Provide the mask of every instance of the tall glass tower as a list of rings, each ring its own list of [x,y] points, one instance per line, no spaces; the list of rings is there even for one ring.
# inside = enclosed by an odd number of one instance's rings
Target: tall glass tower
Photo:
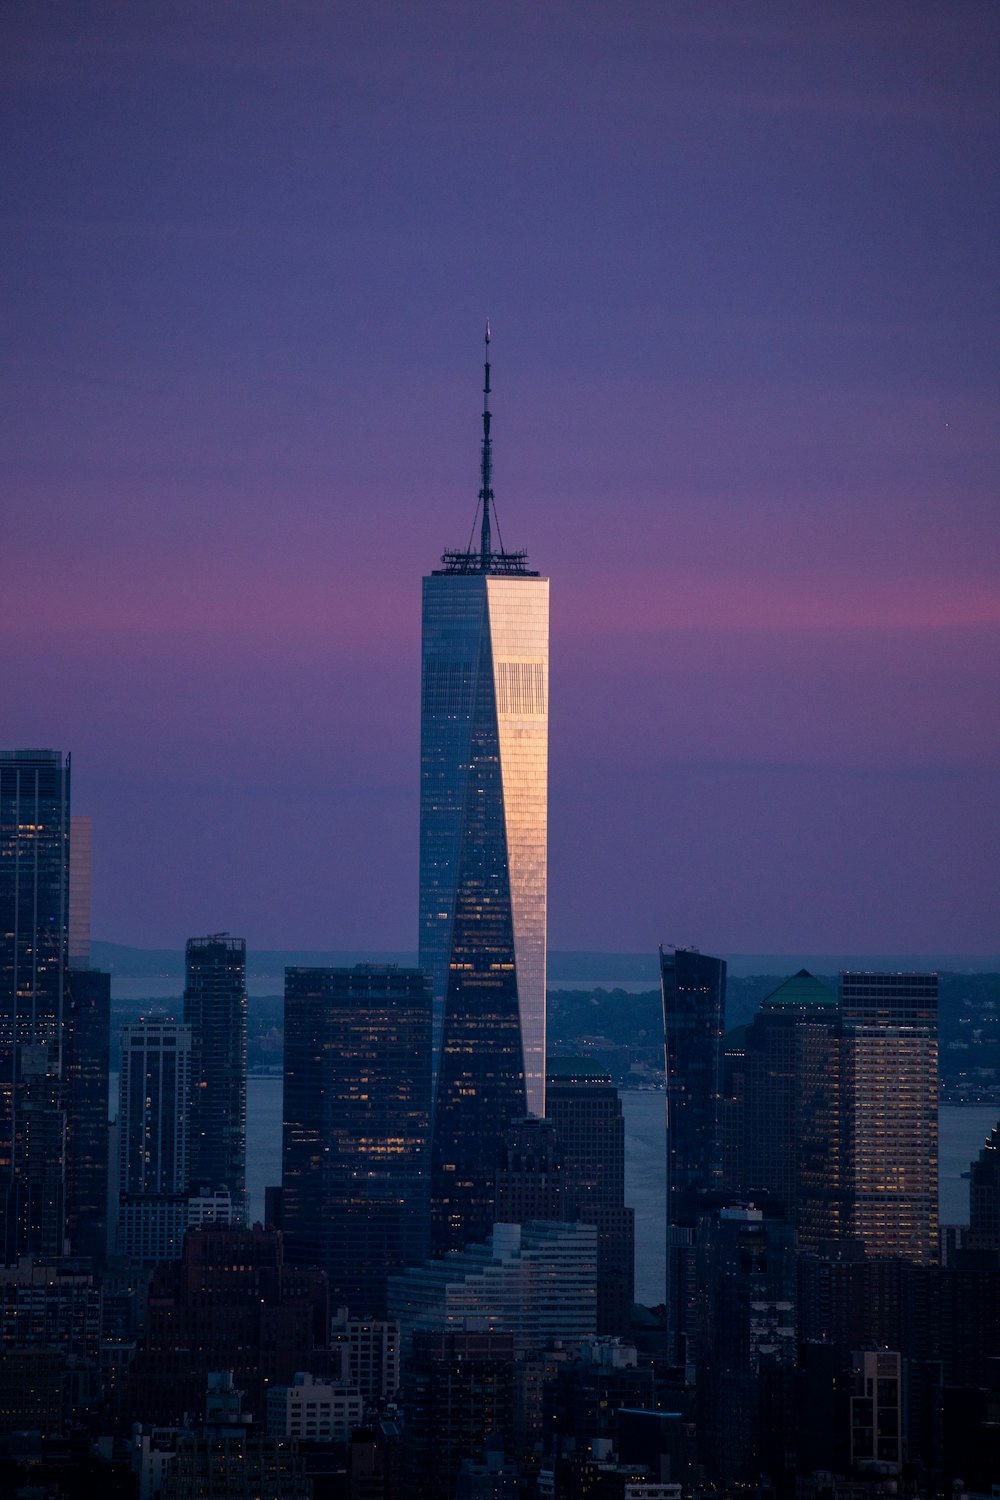
[[[443,554],[442,567],[423,581],[421,753],[420,965],[432,976],[435,1092],[432,1143],[432,1243],[435,1254],[487,1236],[492,1222],[497,1153],[511,1118],[544,1114],[547,837],[548,580],[528,570],[525,553],[493,548],[489,330],[487,326],[483,422],[480,546]]]
[[[65,1105],[63,1085],[69,909],[70,805],[70,759],[58,751],[26,749],[0,752],[0,1260],[14,1265],[24,1252],[51,1257],[64,1253]]]
[[[229,1187],[235,1223],[246,1222],[246,1137],[248,1018],[245,940],[220,933],[188,940],[186,947],[186,981],[184,995],[184,1021],[192,1030],[192,1093],[189,1172],[191,1189]]]

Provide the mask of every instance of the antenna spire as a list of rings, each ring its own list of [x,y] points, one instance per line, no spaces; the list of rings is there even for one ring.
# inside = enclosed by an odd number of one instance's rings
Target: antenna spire
[[[482,507],[481,543],[480,548],[480,565],[483,572],[489,571],[492,551],[491,537],[490,508],[494,498],[492,487],[492,454],[490,398],[490,372],[489,349],[491,338],[490,324],[487,319],[485,331],[484,393],[483,428],[481,463],[481,486],[479,497]]]

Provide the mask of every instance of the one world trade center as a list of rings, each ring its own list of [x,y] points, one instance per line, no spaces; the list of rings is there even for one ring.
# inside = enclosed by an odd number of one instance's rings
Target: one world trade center
[[[547,839],[548,580],[528,570],[525,552],[504,551],[493,510],[489,338],[487,326],[478,547],[443,554],[441,567],[423,580],[422,647],[420,894],[420,964],[432,977],[434,1004],[434,1102],[431,1164],[432,1242],[435,1255],[485,1237],[490,1231],[498,1148],[511,1119],[544,1114]]]

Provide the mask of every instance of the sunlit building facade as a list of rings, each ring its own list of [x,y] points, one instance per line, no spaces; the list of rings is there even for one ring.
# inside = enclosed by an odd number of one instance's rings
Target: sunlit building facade
[[[480,549],[444,554],[442,568],[423,580],[422,642],[420,902],[420,964],[433,978],[435,1085],[432,1174],[433,1247],[440,1254],[489,1234],[498,1146],[511,1119],[545,1109],[545,987],[547,864],[548,580],[528,571],[525,554],[494,550],[492,543],[489,367],[486,363]]]

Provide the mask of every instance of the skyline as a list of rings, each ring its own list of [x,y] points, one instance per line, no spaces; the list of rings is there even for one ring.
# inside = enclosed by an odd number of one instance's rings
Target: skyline
[[[718,5],[597,8],[442,6],[432,19],[401,3],[319,18],[308,6],[246,4],[239,25],[198,4],[132,12],[86,3],[59,34],[31,7],[10,8],[3,62],[8,410],[3,743],[72,752],[75,810],[93,816],[94,937],[169,948],[206,929],[242,933],[252,948],[417,948],[419,578],[469,535],[477,494],[480,329],[492,317],[497,509],[502,536],[552,579],[550,946],[652,952],[661,940],[719,952],[994,952],[998,785],[996,431],[991,415],[996,216],[993,84],[1000,21],[988,7],[887,6],[820,15],[767,4],[750,18]]]

